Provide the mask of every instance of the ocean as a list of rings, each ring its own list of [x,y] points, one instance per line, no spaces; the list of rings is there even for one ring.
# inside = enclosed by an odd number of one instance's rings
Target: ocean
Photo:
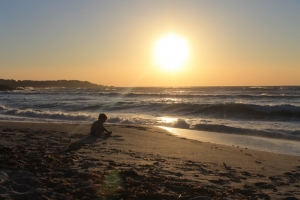
[[[0,120],[17,121],[28,121],[47,122],[90,123],[97,119],[99,113],[106,113],[109,118],[106,123],[121,124],[129,124],[152,125],[191,130],[196,134],[200,134],[204,131],[211,134],[232,135],[229,137],[246,137],[259,138],[271,140],[276,139],[293,142],[300,147],[300,86],[290,86],[288,87],[144,87],[130,88],[118,87],[96,88],[26,88],[20,90],[0,92]]]

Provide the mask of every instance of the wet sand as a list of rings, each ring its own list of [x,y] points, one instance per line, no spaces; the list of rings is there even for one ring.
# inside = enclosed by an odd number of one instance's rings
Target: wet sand
[[[229,145],[228,146],[179,138],[163,130],[156,127],[132,125],[106,125],[107,129],[112,130],[113,134],[109,137],[95,137],[89,136],[90,125],[84,124],[29,123],[3,122],[0,125],[0,199],[194,199],[300,199],[300,157],[284,155],[252,150]]]

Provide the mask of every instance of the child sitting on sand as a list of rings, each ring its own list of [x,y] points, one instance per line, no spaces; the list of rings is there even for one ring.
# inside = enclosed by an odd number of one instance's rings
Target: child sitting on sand
[[[97,121],[94,122],[91,127],[91,135],[94,136],[103,136],[101,135],[109,136],[112,132],[113,131],[109,131],[104,127],[103,123],[107,120],[107,116],[103,113],[100,113]]]

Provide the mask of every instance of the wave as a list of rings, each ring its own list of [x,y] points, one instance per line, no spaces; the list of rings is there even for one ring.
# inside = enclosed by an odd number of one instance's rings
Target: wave
[[[127,110],[128,112],[149,113],[164,115],[170,115],[178,117],[184,116],[199,117],[206,117],[221,118],[236,119],[267,120],[300,120],[300,107],[298,106],[288,104],[280,105],[257,105],[253,104],[233,103],[207,104],[180,103],[176,102],[168,101],[161,102],[114,102],[99,104],[91,105],[77,109],[80,111],[94,111],[101,110],[104,112],[114,112]]]
[[[216,132],[231,134],[236,134],[252,136],[264,137],[271,138],[284,139],[295,140],[300,141],[300,131],[293,131],[282,133],[277,132],[273,131],[269,131],[252,129],[243,128],[227,126],[226,125],[210,124],[196,124],[191,127],[191,129],[199,130],[203,131]]]
[[[180,118],[174,121],[167,122],[161,121],[154,117],[150,117],[146,118],[140,117],[128,116],[124,118],[111,114],[106,123],[119,124],[133,124],[148,125],[167,126],[175,128],[190,129],[202,131],[217,132],[222,133],[243,135],[264,137],[271,138],[285,139],[294,140],[300,141],[300,130],[294,129],[285,129],[285,130],[269,128],[259,126],[261,129],[255,129],[256,127],[241,127],[244,125],[237,127],[233,125],[215,124],[218,120],[209,121],[205,120],[201,120],[196,122],[192,120]],[[93,114],[73,113],[53,112],[28,109],[23,110],[19,109],[9,109],[4,106],[0,106],[0,120],[10,120],[10,116],[14,121],[13,117],[22,117],[39,121],[51,120],[56,121],[65,120],[63,121],[78,122],[82,122],[89,123],[96,120],[96,118]]]
[[[110,102],[108,103],[103,103],[99,105],[99,104],[94,105],[90,105],[80,108],[77,109],[80,111],[94,111],[101,110],[105,112],[112,111],[117,111],[130,110],[135,110],[141,107],[143,107],[143,105],[136,104],[129,102]],[[146,108],[148,107],[144,105],[145,109]]]
[[[60,120],[73,121],[90,122],[94,121],[98,118],[94,116],[96,115],[91,114],[73,113],[65,113],[56,111],[54,112],[37,110],[27,109],[11,109],[7,108],[4,106],[0,106],[0,114],[1,114],[3,119],[10,118],[8,117],[3,118],[5,116],[18,117],[22,117],[34,119],[45,120],[56,120],[54,121]],[[118,117],[112,117],[108,118],[107,123],[126,124],[130,124],[153,125],[155,120],[151,119],[139,118],[121,118],[117,116]]]
[[[293,140],[300,141],[300,131],[298,130],[277,130],[275,129],[271,130],[253,129],[242,127],[236,127],[227,125],[219,124],[210,124],[204,123],[194,124],[190,124],[187,120],[183,119],[178,119],[178,120],[171,123],[159,124],[159,126],[165,126],[175,128],[188,129],[202,131],[213,132],[230,134],[243,135],[261,137],[271,138],[282,139]]]
[[[169,126],[174,128],[189,129],[201,131],[215,132],[220,133],[232,134],[243,135],[261,137],[273,138],[280,139],[284,139],[300,141],[300,130],[292,131],[294,130],[268,130],[270,131],[264,130],[253,129],[247,128],[237,127],[219,124],[209,124],[205,123],[197,124],[190,124],[184,119],[178,119],[178,120],[170,124],[166,124],[163,126]]]
[[[213,118],[249,120],[286,121],[299,121],[300,117],[300,107],[295,105],[286,104],[280,105],[262,105],[239,103],[226,103],[204,104],[191,103],[167,101],[146,102],[133,102],[120,101],[116,102],[107,102],[99,104],[89,105],[85,106],[79,103],[73,104],[51,103],[39,103],[34,106],[27,104],[22,106],[20,105],[15,105],[14,112],[21,112],[21,110],[31,110],[35,112],[46,112],[47,109],[49,113],[60,110],[65,112],[70,111],[82,113],[83,112],[99,112],[97,111],[106,112],[122,112],[146,114],[174,116],[179,118],[182,117],[204,117]],[[0,106],[0,111],[5,109]]]
[[[117,116],[118,117],[114,117],[108,118],[107,122],[109,123],[118,124],[136,124],[145,125],[149,124],[148,125],[153,123],[153,121],[148,119],[136,118],[130,118],[132,119],[125,118],[121,118]]]
[[[290,120],[295,119],[295,120],[300,118],[300,107],[288,104],[284,105],[262,105],[248,104],[232,103],[224,104],[215,104],[206,106],[198,109],[193,112],[193,114],[200,113],[211,114],[215,116],[220,116],[223,118],[240,118],[269,119],[286,119]]]
[[[27,109],[23,110],[17,109],[9,109],[3,106],[0,106],[1,115],[2,114],[12,116],[20,117],[24,117],[42,119],[46,119],[61,120],[80,121],[90,121],[88,122],[95,120],[95,119],[96,118],[86,114],[76,114],[74,113],[70,114],[56,111],[56,112],[43,111],[37,110]]]
[[[124,97],[133,98],[144,97],[165,98],[237,98],[235,97],[244,98],[254,98],[252,97],[259,98],[266,98],[266,97],[275,99],[278,98],[292,98],[292,99],[300,97],[300,94],[293,94],[277,93],[273,94],[271,93],[243,94],[194,94],[166,93],[148,93],[150,92],[144,93],[136,93],[132,92],[128,93],[118,92],[101,92],[97,95],[104,97],[102,96],[113,97]]]
[[[97,97],[112,98],[148,98],[161,99],[163,100],[168,98],[181,99],[203,99],[204,101],[210,99],[243,99],[247,100],[249,99],[262,100],[265,98],[269,98],[273,100],[281,100],[300,99],[300,94],[299,87],[206,87],[196,87],[194,88],[116,88],[112,89],[82,88],[81,89],[75,88],[76,89],[68,88],[30,88],[22,90],[8,91],[4,91],[0,92],[3,95],[50,95],[62,95],[64,99],[67,96],[73,96],[77,95],[83,97],[88,97],[93,98]]]
[[[207,116],[216,118],[227,118],[240,119],[275,120],[300,120],[300,107],[288,104],[284,105],[261,105],[249,104],[235,103],[213,104],[192,104],[178,103],[176,104],[167,104],[162,108],[162,112],[170,113],[175,114],[199,116],[199,117],[203,116]]]
[[[177,128],[189,129],[190,128],[190,124],[185,120],[180,118],[181,119],[179,119],[172,124],[172,127]]]
[[[298,91],[300,88],[300,86],[250,86],[248,87],[243,87],[243,90],[267,90],[276,91],[289,90],[289,91],[293,90]],[[234,87],[237,88],[239,87]]]
[[[4,106],[0,106],[0,111],[1,111],[8,109]]]

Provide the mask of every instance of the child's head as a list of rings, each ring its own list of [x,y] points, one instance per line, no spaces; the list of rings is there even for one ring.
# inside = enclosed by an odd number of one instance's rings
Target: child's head
[[[107,117],[104,113],[100,113],[98,119],[100,121],[104,123],[107,119]]]

